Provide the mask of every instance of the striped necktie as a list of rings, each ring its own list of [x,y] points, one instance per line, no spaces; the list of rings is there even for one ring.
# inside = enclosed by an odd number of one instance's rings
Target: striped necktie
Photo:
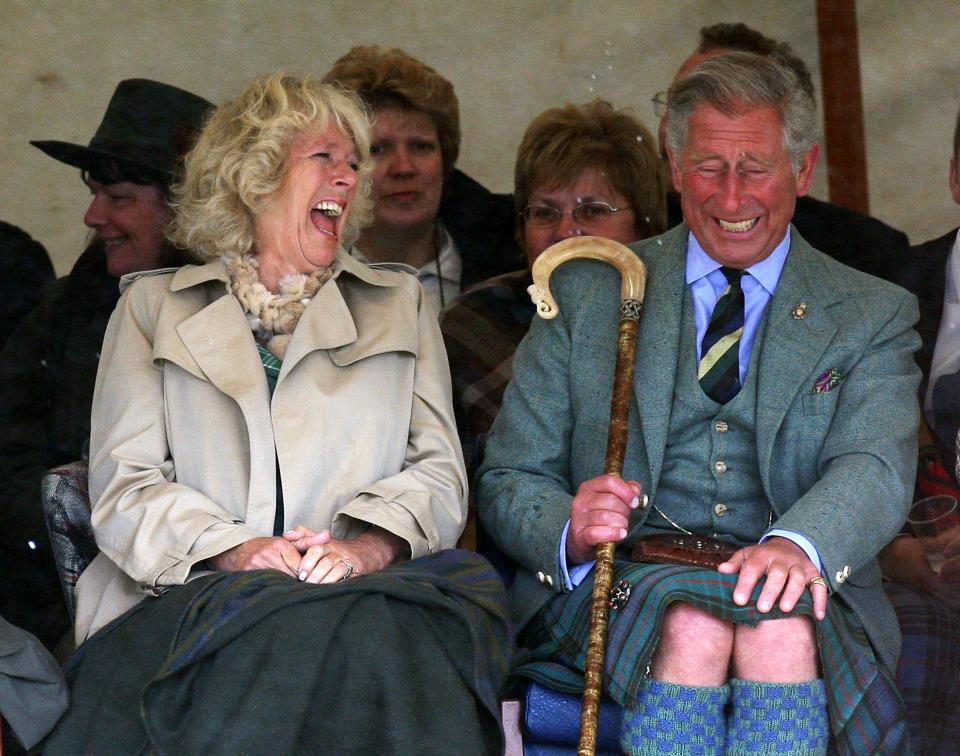
[[[732,399],[741,389],[739,374],[739,346],[744,326],[745,304],[741,281],[744,271],[721,267],[721,271],[727,279],[728,285],[721,295],[716,304],[701,345],[698,378],[703,392],[714,401],[723,404]]]

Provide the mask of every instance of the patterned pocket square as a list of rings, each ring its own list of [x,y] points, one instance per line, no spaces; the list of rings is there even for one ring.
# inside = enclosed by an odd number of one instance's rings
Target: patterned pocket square
[[[840,384],[844,377],[841,371],[835,368],[827,371],[822,374],[816,379],[812,393],[819,394],[830,392]]]

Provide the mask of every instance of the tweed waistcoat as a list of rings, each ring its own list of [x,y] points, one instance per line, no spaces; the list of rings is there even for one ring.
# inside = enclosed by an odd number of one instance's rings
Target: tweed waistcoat
[[[697,344],[690,293],[684,297],[676,384],[670,417],[669,438],[653,511],[646,522],[648,528],[677,532],[675,528],[662,514],[689,531],[734,541],[741,544],[755,543],[769,527],[770,510],[762,486],[758,467],[755,430],[756,420],[757,357],[762,346],[765,317],[758,331],[744,384],[738,395],[722,406],[704,395],[697,378]]]

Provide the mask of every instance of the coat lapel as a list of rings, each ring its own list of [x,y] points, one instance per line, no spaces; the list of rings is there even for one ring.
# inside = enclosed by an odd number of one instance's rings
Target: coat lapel
[[[330,350],[356,341],[358,333],[354,320],[342,295],[336,279],[331,279],[324,284],[304,311],[298,324],[285,356],[279,381],[283,381],[302,359],[315,350]]]
[[[171,335],[162,342],[158,339],[154,347],[154,357],[169,360],[210,383],[237,403],[246,426],[251,464],[248,496],[250,502],[273,502],[276,496],[274,463],[275,453],[272,434],[263,430],[272,428],[269,394],[265,373],[251,331],[238,301],[225,290],[226,273],[217,261],[198,268],[184,268],[175,275],[170,289],[178,295],[170,300],[170,316],[176,325],[157,331]]]
[[[758,366],[758,385],[756,434],[761,478],[768,482],[774,441],[786,414],[800,392],[812,390],[811,371],[833,340],[839,327],[830,314],[830,307],[842,297],[822,275],[816,275],[817,255],[793,228],[791,248],[775,292],[768,305],[767,323]],[[795,317],[794,310],[803,303],[803,317]]]
[[[645,244],[641,255],[648,267],[648,282],[638,336],[637,362],[634,383],[637,405],[650,474],[651,494],[655,494],[664,456],[675,384],[683,298],[686,292],[684,281],[685,252],[688,229],[684,223],[671,231]]]
[[[338,364],[343,364],[336,356],[342,347],[366,349],[371,352],[384,351],[393,339],[384,337],[383,331],[394,336],[399,330],[404,337],[401,341],[409,340],[414,334],[406,333],[408,324],[386,317],[383,311],[377,308],[377,288],[397,286],[396,271],[385,272],[377,266],[368,266],[341,252],[338,257],[340,272],[324,284],[305,310],[297,327],[284,359],[278,386],[309,353],[319,350],[331,351],[331,358]],[[373,288],[365,288],[363,297],[349,296],[351,289],[355,292],[358,279]],[[360,343],[360,332],[364,332],[366,344]]]
[[[235,399],[242,404],[249,394],[254,393],[262,398],[266,390],[266,379],[251,332],[237,300],[225,294],[177,325],[176,330],[183,344],[207,379],[221,391]]]

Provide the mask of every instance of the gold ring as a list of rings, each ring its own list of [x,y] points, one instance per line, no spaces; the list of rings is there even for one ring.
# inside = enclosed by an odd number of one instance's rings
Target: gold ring
[[[807,584],[808,588],[814,585],[820,585],[827,589],[828,589],[828,585],[825,579],[822,576],[818,575],[810,579]]]

